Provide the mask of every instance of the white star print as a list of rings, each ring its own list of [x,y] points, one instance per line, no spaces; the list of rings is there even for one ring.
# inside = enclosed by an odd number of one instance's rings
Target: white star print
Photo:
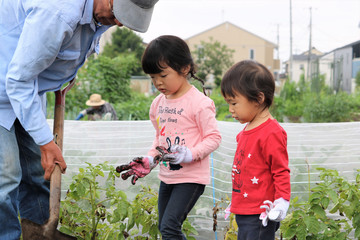
[[[252,157],[251,156],[250,152],[248,155],[248,158]]]
[[[258,182],[259,178],[258,180],[255,176],[254,177],[252,180],[251,178],[252,184],[258,184]]]
[[[246,192],[243,194],[244,198],[247,198],[248,194]]]

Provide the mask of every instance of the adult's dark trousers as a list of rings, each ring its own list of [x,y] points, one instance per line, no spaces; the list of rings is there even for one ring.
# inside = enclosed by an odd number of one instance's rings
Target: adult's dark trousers
[[[237,239],[240,240],[274,240],[275,238],[275,233],[278,229],[281,223],[272,221],[269,220],[267,225],[265,228],[262,224],[262,220],[259,219],[259,214],[256,215],[236,215],[236,222],[238,226],[238,235]]]
[[[181,232],[182,225],[188,214],[204,191],[206,185],[193,183],[167,184],[161,181],[159,189],[158,207],[159,217],[159,229],[161,233],[163,240],[181,240],[186,239],[185,235]]]

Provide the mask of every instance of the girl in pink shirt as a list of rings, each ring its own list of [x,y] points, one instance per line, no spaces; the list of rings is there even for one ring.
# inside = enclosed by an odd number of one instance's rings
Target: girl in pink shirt
[[[183,40],[175,36],[165,35],[157,38],[150,42],[145,51],[142,58],[142,67],[145,73],[149,74],[155,87],[159,90],[160,94],[153,101],[150,108],[150,119],[156,131],[156,135],[152,147],[148,153],[148,156],[136,159],[126,168],[130,170],[122,175],[124,179],[133,175],[133,183],[140,177],[145,177],[158,163],[160,167],[159,176],[160,182],[158,205],[159,219],[159,228],[163,240],[186,239],[181,230],[182,224],[188,214],[204,191],[205,185],[210,183],[210,174],[209,157],[210,153],[217,149],[221,141],[221,137],[217,127],[215,108],[213,101],[190,84],[188,79],[193,78],[203,82],[202,80],[195,76],[195,66],[188,46]],[[164,148],[169,152],[159,164],[156,157],[159,153],[155,148],[159,146]]]
[[[229,106],[229,110],[233,118],[242,123],[247,123],[246,127],[236,136],[237,146],[232,171],[232,198],[230,211],[236,215],[236,221],[238,225],[238,240],[274,240],[276,231],[279,227],[279,222],[285,218],[289,206],[290,192],[290,171],[288,166],[287,135],[285,131],[271,115],[269,109],[273,100],[275,85],[272,73],[263,65],[253,61],[246,60],[238,63],[231,67],[224,76],[221,83],[221,92]]]

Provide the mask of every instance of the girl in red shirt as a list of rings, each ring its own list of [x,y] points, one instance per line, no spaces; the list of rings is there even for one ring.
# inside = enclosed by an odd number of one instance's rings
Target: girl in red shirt
[[[290,192],[290,171],[288,165],[287,140],[287,134],[269,112],[269,108],[272,104],[275,88],[275,82],[272,73],[264,66],[254,61],[245,60],[236,64],[229,69],[224,76],[221,83],[221,91],[224,98],[229,105],[229,110],[233,118],[243,124],[247,123],[245,127],[236,137],[237,145],[232,171],[232,198],[230,211],[236,215],[236,221],[238,225],[238,240],[275,240],[275,233],[279,227],[279,222],[285,218],[289,206]]]

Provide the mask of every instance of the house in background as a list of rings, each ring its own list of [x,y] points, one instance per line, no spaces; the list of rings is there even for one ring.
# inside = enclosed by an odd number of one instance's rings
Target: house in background
[[[334,77],[334,73],[333,69],[334,63],[334,52],[328,52],[330,53],[326,53],[320,57],[319,58],[319,65],[318,63],[319,69],[319,74],[325,76],[325,85],[330,86],[334,86],[334,80],[333,82]]]
[[[294,55],[293,54],[292,71],[292,77],[291,81],[299,82],[300,79],[302,74],[304,75],[305,79],[305,80],[315,72],[312,71],[312,67],[311,64],[321,56],[323,55],[323,53],[319,51],[314,47],[311,50],[311,52],[309,56],[309,51],[304,52],[300,54]],[[290,69],[289,68],[290,62],[289,60],[284,62],[285,66],[285,70],[288,76],[289,76]]]
[[[350,93],[354,91],[355,87],[355,78],[357,73],[360,69],[360,40],[355,42],[354,42],[344,46],[336,49],[332,51],[334,53],[333,66],[333,79],[332,83],[333,83],[332,87],[336,90],[340,89],[346,91]]]
[[[292,81],[299,82],[301,74],[304,74],[306,80],[307,80],[320,75],[325,75],[325,84],[326,84],[336,91],[341,90],[345,91],[349,93],[353,92],[355,88],[355,78],[358,71],[360,71],[360,41],[357,41],[335,49],[327,53],[323,54],[319,51],[317,51],[314,47],[311,52],[309,64],[308,63],[309,59],[308,51],[305,52],[299,55],[293,55],[293,66]],[[286,61],[286,74],[289,75],[289,61]],[[309,66],[309,71],[306,67]]]
[[[280,69],[280,59],[274,59],[274,50],[277,49],[277,45],[244,29],[241,28],[229,22],[225,22],[221,24],[199,33],[193,36],[186,39],[185,40],[189,46],[191,51],[194,51],[196,46],[199,47],[201,46],[201,41],[209,42],[211,37],[215,41],[219,41],[222,45],[226,45],[230,49],[234,49],[233,57],[234,63],[247,59],[251,59],[263,64],[271,71],[274,73],[278,73]]]

